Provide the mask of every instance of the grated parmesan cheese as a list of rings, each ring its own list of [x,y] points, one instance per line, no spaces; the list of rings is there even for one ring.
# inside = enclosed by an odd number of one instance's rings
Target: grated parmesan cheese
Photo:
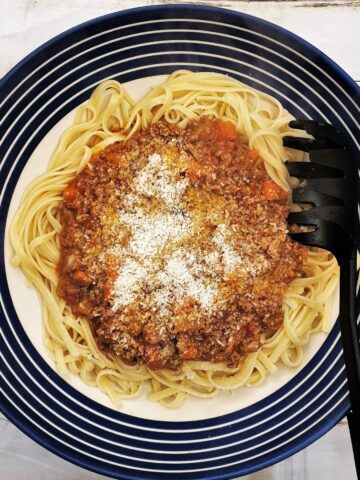
[[[218,230],[213,237],[213,241],[220,249],[222,253],[222,257],[224,265],[225,273],[227,274],[232,273],[235,269],[241,265],[242,261],[241,257],[237,254],[230,244],[226,240],[226,225],[222,224],[218,226]]]
[[[160,317],[168,314],[170,310],[169,306],[174,300],[183,301],[187,298],[192,298],[199,303],[202,308],[206,311],[210,311],[213,304],[217,288],[215,282],[211,281],[207,278],[206,263],[201,269],[201,265],[197,262],[197,257],[192,253],[181,247],[171,255],[167,260],[163,270],[159,272],[158,279],[161,285],[154,297],[155,302],[159,308]]]
[[[186,179],[175,181],[174,177],[166,166],[163,158],[158,154],[149,155],[147,166],[140,172],[135,181],[135,188],[137,193],[140,194],[151,197],[152,196],[163,200],[166,205],[170,206],[178,204],[181,196],[185,191],[188,185],[188,180]]]
[[[192,235],[194,226],[190,217],[179,205],[182,196],[186,190],[188,183],[187,179],[176,179],[166,166],[166,160],[156,153],[148,157],[148,163],[139,173],[134,182],[134,191],[126,196],[124,207],[119,214],[119,222],[129,228],[131,232],[131,238],[126,248],[111,247],[111,253],[128,257],[124,264],[119,269],[113,292],[114,299],[112,308],[114,312],[122,305],[127,305],[135,301],[145,281],[154,287],[152,302],[159,311],[160,316],[166,315],[169,311],[169,305],[175,301],[180,302],[190,297],[199,303],[201,307],[208,310],[211,306],[216,292],[216,285],[207,283],[200,277],[201,269],[197,262],[198,258],[192,253],[183,248],[177,249],[176,245],[187,236]],[[148,197],[154,197],[163,202],[162,208],[154,213],[150,213],[144,208]],[[163,269],[159,264],[158,257],[167,247],[170,253],[165,256]]]
[[[218,291],[218,286],[223,274],[227,275],[236,269],[249,273],[255,267],[246,264],[232,246],[229,240],[230,235],[225,224],[220,224],[213,238],[214,248],[211,252],[196,251],[191,245],[184,246],[184,240],[194,235],[195,227],[191,216],[182,208],[181,201],[188,186],[188,179],[178,177],[167,167],[167,159],[156,153],[149,156],[147,164],[138,174],[133,183],[133,191],[127,195],[118,216],[119,224],[129,228],[131,235],[126,247],[120,246],[121,232],[119,234],[119,243],[107,250],[121,259],[126,258],[120,267],[114,285],[112,310],[116,311],[120,307],[138,301],[145,283],[150,290],[150,295],[146,300],[150,302],[150,306],[161,318],[169,314],[173,305],[181,303],[190,298],[197,302],[198,306],[208,313],[212,312]],[[149,208],[149,201],[153,198],[159,202],[154,212]]]
[[[115,281],[115,292],[121,292],[121,296],[115,296],[115,300],[112,308],[115,310],[120,307],[118,306],[131,304],[135,299],[142,285],[143,280],[147,277],[147,271],[142,265],[132,258],[128,258],[120,270],[117,278]]]
[[[153,215],[145,213],[140,208],[134,213],[125,213],[120,216],[120,221],[127,225],[131,229],[132,237],[128,247],[129,252],[139,258],[144,259],[149,257],[153,257],[163,249],[168,242],[183,238],[183,237],[192,233],[192,223],[189,217],[175,212],[166,214],[158,213]]]

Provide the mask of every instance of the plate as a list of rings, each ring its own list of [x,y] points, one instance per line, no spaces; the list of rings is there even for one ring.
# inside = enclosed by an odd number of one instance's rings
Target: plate
[[[280,371],[260,388],[242,390],[210,400],[189,400],[178,411],[169,411],[150,403],[144,396],[134,402],[124,402],[121,412],[114,410],[105,397],[71,377],[64,379],[57,375],[43,347],[39,304],[33,290],[26,286],[21,273],[9,265],[10,250],[7,235],[9,221],[24,188],[33,177],[45,170],[49,156],[64,126],[68,125],[75,108],[89,97],[94,86],[106,78],[114,78],[128,85],[133,94],[139,96],[163,76],[177,69],[222,72],[276,97],[294,116],[313,118],[332,123],[341,129],[352,143],[359,149],[360,133],[358,122],[360,96],[358,87],[341,69],[322,53],[298,37],[274,25],[256,18],[223,9],[171,5],[134,9],[101,17],[74,28],[48,42],[18,64],[0,83],[0,116],[1,120],[0,173],[2,188],[0,200],[1,356],[2,410],[18,427],[39,443],[59,455],[85,468],[116,478],[143,479],[178,478],[191,479],[224,479],[244,475],[286,458],[315,440],[339,421],[350,408],[338,324],[336,320],[329,336],[315,335],[307,351],[304,365],[296,372]]]

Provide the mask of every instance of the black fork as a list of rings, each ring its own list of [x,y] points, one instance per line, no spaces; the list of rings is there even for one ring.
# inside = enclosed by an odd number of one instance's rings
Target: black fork
[[[339,131],[330,124],[324,124],[309,120],[298,119],[288,123],[291,128],[304,130],[314,138],[307,138],[287,136],[283,139],[284,146],[308,152],[310,161],[302,162],[286,162],[290,175],[306,181],[305,187],[293,189],[293,203],[309,204],[313,207],[308,210],[289,213],[288,223],[303,226],[311,227],[311,231],[290,234],[293,239],[305,245],[323,248],[330,251],[335,255],[340,266],[340,310],[339,317],[346,370],[351,404],[351,408],[347,415],[354,454],[357,475],[360,479],[360,350],[356,319],[356,267],[357,249],[356,245],[357,233],[357,195],[359,178],[356,157],[358,153],[353,150]]]

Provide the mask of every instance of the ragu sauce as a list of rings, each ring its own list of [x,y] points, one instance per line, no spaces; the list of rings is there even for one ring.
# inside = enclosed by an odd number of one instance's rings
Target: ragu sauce
[[[270,179],[258,154],[246,146],[230,122],[203,118],[198,121],[192,121],[183,129],[161,122],[143,130],[127,141],[114,144],[94,155],[89,164],[64,190],[60,211],[62,225],[58,293],[70,306],[74,314],[86,317],[100,350],[129,364],[146,364],[150,369],[177,368],[185,361],[194,360],[225,363],[236,367],[243,357],[259,348],[260,333],[270,334],[280,328],[283,321],[282,298],[291,281],[303,274],[303,263],[308,250],[287,236],[288,194]]]

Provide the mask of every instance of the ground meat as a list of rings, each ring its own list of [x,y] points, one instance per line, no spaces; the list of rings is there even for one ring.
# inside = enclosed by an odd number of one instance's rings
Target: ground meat
[[[89,164],[64,190],[60,211],[61,224],[58,295],[69,304],[74,314],[87,317],[100,350],[131,364],[144,363],[152,369],[179,367],[184,361],[200,360],[237,365],[245,355],[258,349],[261,333],[269,334],[277,330],[283,323],[282,298],[291,281],[303,274],[303,265],[307,252],[306,248],[294,242],[287,234],[288,194],[269,178],[259,155],[247,147],[231,123],[203,118],[189,123],[185,130],[160,122],[142,131],[129,140],[111,145],[94,156]]]

